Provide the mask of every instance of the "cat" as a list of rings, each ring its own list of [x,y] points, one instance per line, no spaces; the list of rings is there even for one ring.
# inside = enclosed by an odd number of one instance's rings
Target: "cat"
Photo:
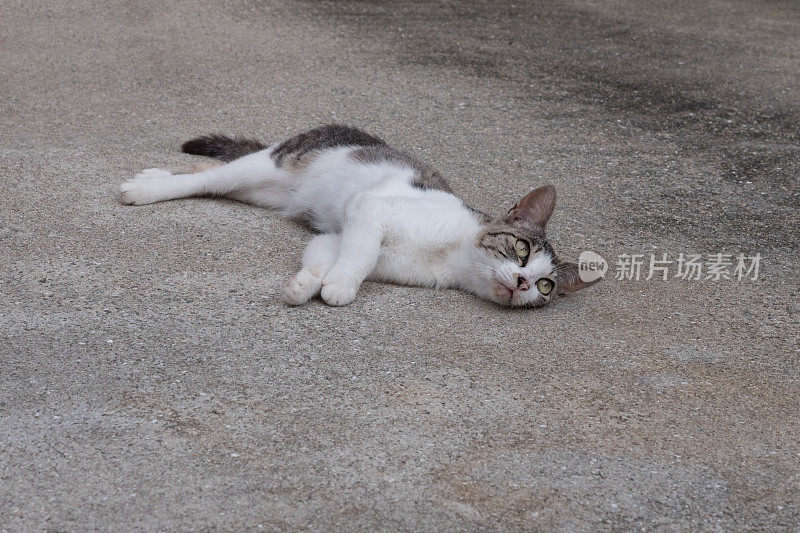
[[[410,155],[390,147],[384,140],[354,128],[335,124],[316,128],[269,147],[257,141],[210,134],[183,143],[183,153],[212,157],[225,163],[196,173],[174,175],[165,169],[146,169],[121,185],[121,204],[138,205],[194,196],[220,196],[259,206],[280,209],[285,217],[301,221],[321,233],[311,239],[304,252],[301,269],[285,285],[282,298],[289,305],[300,305],[319,295],[328,305],[339,306],[351,303],[364,280],[437,288],[457,288],[504,306],[536,307],[547,304],[557,295],[570,293],[596,283],[581,281],[576,263],[560,260],[545,236],[545,227],[555,208],[556,189],[546,184],[530,192],[501,216],[494,219],[462,202],[438,171]]]

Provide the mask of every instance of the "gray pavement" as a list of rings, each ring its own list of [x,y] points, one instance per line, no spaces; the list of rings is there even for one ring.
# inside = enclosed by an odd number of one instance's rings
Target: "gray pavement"
[[[796,529],[800,523],[798,205],[800,201],[800,8],[796,2],[300,2],[240,0],[225,2],[7,2],[0,21],[0,529],[9,531],[162,530],[441,530]],[[551,181],[561,193],[550,235],[564,257],[595,249],[614,264],[619,254],[762,254],[757,281],[612,280],[541,310],[505,310],[460,293],[366,283],[351,306],[287,308],[277,300],[280,286],[297,267],[308,231],[269,212],[236,203],[198,199],[131,208],[116,203],[118,183],[145,167],[181,168],[194,160],[177,152],[183,139],[209,132],[249,134],[270,142],[330,120],[359,125],[435,164],[464,198],[479,208],[499,213],[535,185]]]

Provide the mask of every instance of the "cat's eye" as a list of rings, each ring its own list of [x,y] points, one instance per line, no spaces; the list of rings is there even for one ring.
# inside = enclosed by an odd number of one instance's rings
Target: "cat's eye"
[[[517,240],[515,246],[515,250],[520,260],[526,260],[530,252],[529,244],[522,240]]]
[[[546,278],[540,278],[536,283],[537,288],[542,295],[548,295],[552,290],[554,285],[552,281]]]

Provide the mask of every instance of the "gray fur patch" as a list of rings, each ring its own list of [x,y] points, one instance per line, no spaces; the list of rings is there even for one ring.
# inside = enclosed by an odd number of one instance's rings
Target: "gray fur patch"
[[[351,153],[350,157],[361,163],[368,164],[375,164],[386,162],[410,168],[415,171],[415,177],[411,184],[423,190],[434,189],[452,193],[452,189],[443,177],[432,167],[410,155],[386,145],[359,148]]]
[[[409,168],[415,172],[411,185],[423,190],[439,190],[455,195],[448,182],[442,177],[440,173],[427,164],[406,153],[386,145],[363,147],[353,151],[349,156],[359,163],[368,164],[376,164],[386,162]],[[465,207],[475,214],[484,224],[492,221],[490,216],[464,203]]]
[[[319,127],[291,137],[278,146],[272,151],[271,155],[277,167],[282,167],[286,160],[300,161],[304,155],[317,151],[344,146],[385,146],[385,142],[379,138],[375,137],[355,128],[334,124]]]

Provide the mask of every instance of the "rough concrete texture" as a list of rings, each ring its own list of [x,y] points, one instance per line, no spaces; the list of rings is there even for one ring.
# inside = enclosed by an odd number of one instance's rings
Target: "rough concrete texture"
[[[633,2],[283,2],[279,0],[91,2],[5,0],[0,21],[0,240],[0,426],[0,528],[4,530],[396,530],[796,529],[800,521],[798,270],[800,6],[792,1]],[[276,299],[280,286],[297,267],[308,232],[270,212],[231,202],[197,199],[133,208],[115,202],[119,183],[146,166],[182,167],[195,159],[177,153],[182,140],[207,132],[247,134],[269,141],[332,120],[359,125],[432,162],[475,207],[499,212],[538,183],[552,182],[561,194],[550,232],[558,251],[570,258],[589,248],[614,261],[619,254],[740,253],[764,255],[758,281],[611,280],[542,310],[505,310],[460,293],[366,283],[351,306],[287,308]]]

